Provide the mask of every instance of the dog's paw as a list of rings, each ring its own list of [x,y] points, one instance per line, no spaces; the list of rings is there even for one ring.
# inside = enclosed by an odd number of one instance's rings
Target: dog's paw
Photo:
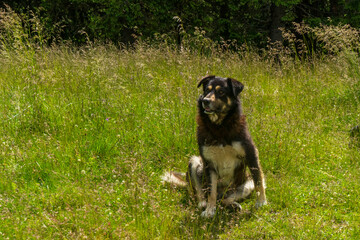
[[[205,200],[202,200],[204,201],[200,201],[198,204],[198,208],[200,209],[202,209],[206,208],[207,204]]]
[[[226,207],[229,209],[236,211],[242,211],[242,208],[240,204],[234,201],[235,202],[229,203],[231,204],[226,204]]]
[[[216,212],[216,207],[207,207],[206,210],[201,213],[201,216],[205,218],[210,218],[214,216]]]
[[[267,205],[267,201],[265,200],[258,200],[255,204],[255,208],[257,208],[257,209],[265,205]]]
[[[241,205],[238,202],[234,201],[234,198],[227,198],[222,201],[222,202],[228,209],[237,210],[241,211],[242,209]]]

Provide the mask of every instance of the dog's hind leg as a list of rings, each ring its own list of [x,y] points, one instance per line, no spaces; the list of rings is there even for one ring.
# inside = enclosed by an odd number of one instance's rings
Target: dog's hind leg
[[[241,211],[241,205],[235,201],[237,201],[241,199],[243,199],[249,196],[254,189],[255,189],[254,182],[252,179],[248,179],[245,183],[236,188],[237,189],[223,200],[222,201],[226,206],[230,206],[240,208]]]
[[[197,156],[192,156],[189,161],[188,170],[188,181],[195,192],[197,197],[198,203],[199,208],[204,208],[206,207],[206,203],[205,194],[203,190],[203,176],[204,168],[203,163],[201,157]]]

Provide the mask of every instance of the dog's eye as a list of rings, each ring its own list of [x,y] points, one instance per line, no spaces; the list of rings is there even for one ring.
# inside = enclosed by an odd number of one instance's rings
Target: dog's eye
[[[223,90],[219,90],[218,93],[219,95],[223,95],[224,93],[224,91]]]

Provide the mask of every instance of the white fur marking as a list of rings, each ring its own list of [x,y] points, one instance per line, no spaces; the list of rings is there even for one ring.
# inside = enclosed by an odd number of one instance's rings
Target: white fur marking
[[[208,116],[212,122],[216,122],[218,119],[219,118],[217,114],[213,113],[214,114],[209,114]]]
[[[245,151],[241,143],[242,142],[232,142],[232,147],[236,150],[238,155],[242,157],[246,156],[245,155]]]
[[[244,189],[248,189],[250,192],[254,190],[255,188],[254,181],[252,180],[248,180],[244,185]]]
[[[202,162],[201,157],[197,156],[192,156],[190,160],[191,163],[195,165],[200,165],[201,167],[203,163]]]
[[[242,160],[241,158],[245,156],[245,151],[240,142],[233,142],[232,145],[228,145],[224,146],[223,145],[213,146],[203,146],[203,153],[205,158],[211,161],[219,177],[219,183],[224,186],[230,184],[233,179],[234,171],[236,167],[240,164]]]
[[[192,156],[190,160],[191,165],[192,163],[191,172],[192,176],[197,176],[197,170],[198,168],[202,168],[203,167],[203,163],[202,162],[201,157],[196,156]],[[198,189],[201,189],[201,184],[197,182],[195,184]]]
[[[161,177],[163,183],[165,182],[179,186],[185,186],[188,184],[186,184],[175,176],[170,172],[165,172]]]

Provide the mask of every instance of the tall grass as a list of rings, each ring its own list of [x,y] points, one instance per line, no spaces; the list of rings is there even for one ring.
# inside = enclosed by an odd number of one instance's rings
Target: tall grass
[[[205,56],[186,48],[179,50],[164,45],[154,46],[140,41],[133,49],[117,48],[110,44],[92,44],[79,48],[64,44],[47,47],[36,45],[25,45],[21,48],[12,42],[2,43],[0,65],[0,238],[7,239],[156,239],[250,239],[274,238],[279,239],[356,239],[359,234],[360,211],[359,207],[359,148],[351,142],[350,129],[359,124],[360,110],[359,57],[350,52],[308,62],[292,61],[284,55],[282,66],[251,51],[231,52],[214,49]],[[189,157],[194,154],[198,154],[195,133],[196,100],[201,91],[195,88],[199,77],[212,73],[221,76],[230,76],[245,83],[242,101],[252,135],[257,145],[267,181],[268,205],[259,210],[254,210],[254,196],[242,202],[244,212],[233,212],[220,208],[215,218],[210,220],[202,219],[192,199],[186,191],[163,186],[158,178],[164,170],[173,169],[185,171]],[[21,43],[27,35],[22,35],[14,43]]]

